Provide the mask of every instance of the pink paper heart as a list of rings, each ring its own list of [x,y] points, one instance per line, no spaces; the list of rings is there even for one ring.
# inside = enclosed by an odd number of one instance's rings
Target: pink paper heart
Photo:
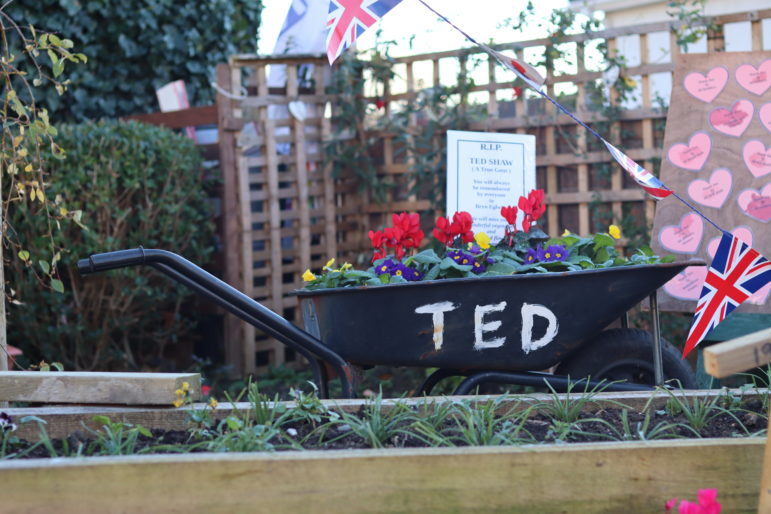
[[[668,250],[678,253],[692,254],[696,252],[701,241],[703,230],[703,221],[701,217],[695,213],[691,212],[684,215],[681,219],[679,225],[672,225],[664,226],[659,233],[659,239],[662,246]]]
[[[663,286],[666,293],[676,298],[684,300],[698,300],[707,274],[707,267],[703,266],[691,266],[686,268]]]
[[[757,68],[749,64],[745,64],[738,67],[735,72],[735,76],[738,83],[746,90],[757,95],[763,95],[771,85],[771,59],[767,59],[760,64]]]
[[[690,197],[695,201],[701,204],[709,207],[720,208],[726,200],[730,192],[732,184],[732,175],[729,169],[723,168],[719,168],[714,171],[708,180],[695,179],[688,186],[687,190]]]
[[[690,138],[688,144],[678,143],[671,146],[667,154],[670,161],[677,166],[686,169],[696,171],[700,170],[709,156],[711,145],[711,140],[709,135],[705,132],[696,132]]]
[[[759,305],[764,305],[768,297],[771,292],[771,282],[765,286],[761,288],[755,293],[747,299],[747,302],[752,304]]]
[[[718,108],[712,111],[709,116],[709,121],[713,128],[718,131],[725,134],[736,137],[740,137],[749,125],[752,120],[754,112],[754,106],[750,101],[742,99],[735,102],[731,108]]]
[[[747,189],[741,192],[737,198],[737,203],[744,213],[753,218],[766,223],[771,220],[771,182],[761,190]]]
[[[750,246],[753,244],[753,234],[750,228],[745,226],[740,226],[731,231],[732,234],[740,240]],[[710,240],[707,246],[707,252],[710,257],[714,258],[722,236],[718,236]]]
[[[687,92],[696,98],[704,102],[708,103],[715,99],[723,90],[728,80],[729,73],[725,67],[716,67],[709,70],[706,75],[698,72],[694,72],[687,74],[684,80],[684,86]]]
[[[767,130],[771,132],[771,102],[763,105],[759,110],[759,118],[762,124]]]
[[[758,140],[751,140],[744,145],[743,150],[743,156],[745,164],[754,177],[761,177],[767,174],[771,173],[771,145],[767,148],[764,143]]]

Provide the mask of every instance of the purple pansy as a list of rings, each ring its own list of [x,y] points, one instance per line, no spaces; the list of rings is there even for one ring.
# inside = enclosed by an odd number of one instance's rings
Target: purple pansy
[[[565,247],[561,245],[551,245],[546,248],[539,248],[537,253],[539,261],[546,262],[564,261],[567,257],[567,252]]]
[[[394,276],[400,276],[408,281],[418,281],[422,279],[422,274],[416,270],[407,266],[400,262],[391,259],[387,259],[375,268],[378,275],[387,274]]]
[[[526,264],[530,264],[535,263],[542,259],[539,258],[539,254],[540,248],[539,251],[534,250],[536,249],[531,248],[529,249],[528,249],[524,259]]]
[[[568,252],[565,246],[561,245],[551,245],[547,248],[547,252],[551,253],[553,261],[565,261],[568,256]]]
[[[468,253],[461,250],[452,250],[447,252],[447,256],[457,263],[463,265],[468,265],[473,266],[474,259],[474,255]]]

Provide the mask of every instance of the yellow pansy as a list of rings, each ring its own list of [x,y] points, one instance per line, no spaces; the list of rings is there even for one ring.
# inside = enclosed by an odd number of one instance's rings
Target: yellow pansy
[[[218,404],[218,402],[215,398],[211,397],[208,403],[209,407],[213,410],[217,408]]]
[[[633,88],[637,86],[637,81],[630,77],[625,77],[624,80],[627,86],[631,88]]]
[[[477,232],[474,236],[476,242],[480,248],[484,249],[488,249],[490,246],[490,238],[486,233],[482,232]]]
[[[621,233],[619,227],[615,225],[610,225],[608,232],[610,236],[614,238],[615,239],[620,239],[621,235]]]
[[[344,271],[352,268],[352,266],[350,263],[346,262],[339,268],[338,272],[339,271]]]
[[[324,268],[331,269],[331,267],[334,263],[335,262],[335,258],[333,258],[329,260],[324,267]]]
[[[315,280],[316,276],[308,269],[303,273],[302,278],[305,282],[309,282]]]
[[[184,400],[183,399],[178,397],[178,398],[173,401],[173,405],[178,408],[182,406],[184,404]]]
[[[562,234],[562,237],[566,237],[570,235],[572,233],[567,229],[566,228]]]

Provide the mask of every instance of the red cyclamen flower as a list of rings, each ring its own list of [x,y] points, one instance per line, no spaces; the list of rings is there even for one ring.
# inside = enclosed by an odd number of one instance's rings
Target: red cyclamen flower
[[[470,243],[474,243],[474,235],[472,230],[473,219],[470,213],[463,211],[454,213],[451,227],[451,231],[456,235],[460,235],[464,242]]]
[[[518,211],[517,207],[511,206],[501,207],[501,214],[506,220],[509,225],[513,225],[515,224]]]
[[[436,239],[441,243],[447,246],[451,245],[454,239],[455,235],[451,229],[451,224],[448,219],[443,217],[439,217],[436,221],[436,228],[433,229],[433,234]]]
[[[383,247],[384,243],[385,244],[383,232],[379,231],[374,231],[370,230],[368,234],[373,246],[375,252],[372,259],[372,262],[385,257],[386,253]]]
[[[393,214],[392,219],[394,227],[399,229],[403,233],[400,239],[400,243],[406,248],[418,248],[424,236],[423,232],[420,228],[419,214],[415,213],[411,214],[404,212],[400,214]]]

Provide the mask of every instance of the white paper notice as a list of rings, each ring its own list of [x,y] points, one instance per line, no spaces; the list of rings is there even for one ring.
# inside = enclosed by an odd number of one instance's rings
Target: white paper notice
[[[535,188],[535,135],[456,131],[447,131],[447,192],[446,210],[448,218],[458,211],[468,211],[474,219],[474,232],[484,232],[495,242],[504,236],[506,222],[500,214],[501,206],[516,206],[519,198]]]

